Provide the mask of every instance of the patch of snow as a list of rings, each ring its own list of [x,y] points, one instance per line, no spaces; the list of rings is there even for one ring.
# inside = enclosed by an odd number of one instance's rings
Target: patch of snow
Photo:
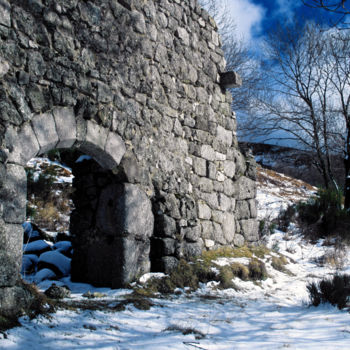
[[[139,278],[139,282],[143,284],[145,283],[152,278],[162,278],[167,276],[166,274],[162,273],[147,273],[143,275]]]
[[[220,257],[215,260],[214,263],[219,266],[223,266],[228,265],[234,263],[239,263],[244,265],[248,265],[250,260],[250,259],[244,257],[238,258],[224,258]]]
[[[90,160],[93,158],[87,155],[82,155],[74,162],[76,163],[80,163],[84,161],[85,160]]]

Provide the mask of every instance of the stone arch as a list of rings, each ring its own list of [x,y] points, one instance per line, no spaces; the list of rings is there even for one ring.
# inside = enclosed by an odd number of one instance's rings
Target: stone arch
[[[26,203],[27,181],[25,167],[30,159],[56,148],[77,148],[93,157],[102,168],[114,171],[119,164],[126,150],[125,144],[119,136],[108,129],[89,120],[77,120],[72,108],[58,107],[49,112],[35,115],[20,127],[9,126],[5,134],[5,146],[4,150],[7,156],[5,167],[6,174],[3,185],[2,193],[4,200],[1,205],[2,217],[0,224],[0,231],[1,246],[3,262],[2,266],[7,266],[6,270],[1,271],[3,285],[13,285],[18,277],[21,265],[23,234],[22,224],[26,218]]]
[[[19,128],[12,126],[8,128],[5,134],[5,144],[8,157],[8,163],[12,163],[23,166],[32,158],[55,148],[67,148],[76,147],[89,154],[94,157],[99,164],[105,168],[112,169],[118,166],[126,150],[123,140],[116,134],[108,129],[89,120],[76,120],[73,108],[65,107],[57,107],[50,112],[34,115],[30,121],[25,123]]]

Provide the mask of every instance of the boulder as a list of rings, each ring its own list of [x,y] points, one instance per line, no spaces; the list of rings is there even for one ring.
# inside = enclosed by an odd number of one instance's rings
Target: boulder
[[[37,240],[32,242],[31,242],[23,246],[23,250],[24,254],[34,254],[38,256],[42,255],[41,254],[52,250],[51,246],[45,241],[43,240]]]
[[[43,268],[48,268],[53,271],[54,271],[57,276],[67,276],[70,274],[71,268],[71,259],[70,259],[56,250],[52,251],[49,251],[44,253],[40,255],[38,262],[38,270],[45,269]]]
[[[46,296],[52,299],[62,299],[70,296],[70,291],[68,287],[66,286],[59,286],[54,283],[52,283],[52,284],[44,293]]]

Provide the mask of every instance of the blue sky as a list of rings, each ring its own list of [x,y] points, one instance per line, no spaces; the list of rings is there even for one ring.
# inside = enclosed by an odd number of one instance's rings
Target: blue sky
[[[332,19],[337,20],[327,12],[319,9],[312,9],[304,5],[301,0],[216,0],[226,3],[227,7],[236,23],[238,35],[248,42],[260,39],[276,26],[278,21],[285,22],[292,21],[294,17],[300,20],[314,20],[318,22],[328,21]]]

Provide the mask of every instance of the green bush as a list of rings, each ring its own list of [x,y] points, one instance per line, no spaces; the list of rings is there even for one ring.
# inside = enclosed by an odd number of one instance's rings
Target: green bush
[[[328,279],[324,279],[317,283],[313,282],[307,285],[307,288],[309,293],[311,305],[316,306],[322,303],[329,303],[341,309],[347,306],[347,301],[350,296],[350,276],[346,274],[341,275],[336,275],[332,278]]]
[[[263,280],[267,279],[268,275],[264,262],[256,258],[252,258],[249,263],[248,267],[249,271],[249,278],[252,280]]]
[[[325,237],[331,235],[338,235],[346,239],[350,232],[350,215],[343,207],[343,197],[341,191],[332,189],[320,189],[316,197],[312,198],[307,203],[300,203],[297,207],[300,220],[309,225],[319,225],[318,230],[324,238]]]
[[[34,180],[34,174],[35,170],[32,168],[26,168],[27,178],[27,195],[29,199],[31,195],[44,199],[48,196],[51,190],[52,186],[56,179],[56,174],[53,168],[49,167],[40,172],[38,178]]]

